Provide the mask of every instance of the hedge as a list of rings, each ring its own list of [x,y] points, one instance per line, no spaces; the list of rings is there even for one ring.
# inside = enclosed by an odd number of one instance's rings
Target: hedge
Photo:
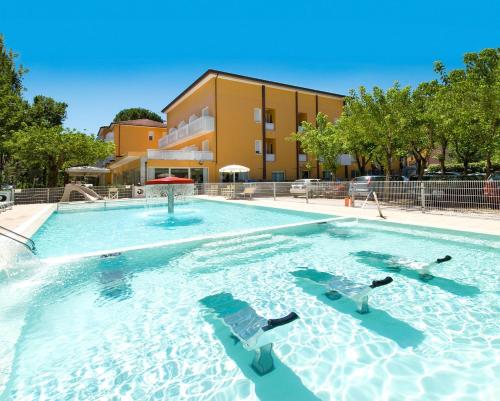
[[[474,162],[469,164],[469,173],[486,173],[486,161],[481,161],[479,162]],[[451,172],[451,171],[463,173],[464,172],[464,168],[463,164],[459,163],[445,163],[446,171]],[[441,171],[441,166],[438,164],[430,164],[426,170],[431,173],[436,173]],[[492,170],[495,171],[500,170],[500,163],[492,163]]]

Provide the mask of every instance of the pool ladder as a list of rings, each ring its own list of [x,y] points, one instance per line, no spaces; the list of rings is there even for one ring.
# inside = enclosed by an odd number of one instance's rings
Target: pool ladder
[[[36,247],[35,243],[32,239],[22,235],[5,227],[1,226],[0,227],[0,235],[2,236],[10,239],[21,244],[27,248],[34,254],[36,254]]]

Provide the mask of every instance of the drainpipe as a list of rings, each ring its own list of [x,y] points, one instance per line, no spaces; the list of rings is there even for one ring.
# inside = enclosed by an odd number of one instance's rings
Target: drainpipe
[[[266,97],[265,99],[266,94],[265,85],[262,85],[261,89],[262,93],[261,117],[262,129],[262,140],[263,162],[263,170],[262,177],[263,181],[266,181],[267,177],[266,170],[266,124],[265,119]]]

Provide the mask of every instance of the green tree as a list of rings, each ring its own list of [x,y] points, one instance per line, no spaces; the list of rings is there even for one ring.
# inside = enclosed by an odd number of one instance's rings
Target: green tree
[[[292,138],[300,143],[302,150],[306,153],[311,155],[320,160],[325,170],[335,172],[337,167],[337,158],[342,152],[343,148],[340,136],[336,127],[332,122],[328,121],[328,116],[320,111],[316,118],[316,125],[303,120],[301,125],[303,129],[302,132],[292,134]]]
[[[480,139],[481,151],[485,158],[487,166],[487,172],[490,173],[492,169],[492,160],[494,156],[500,152],[500,48],[487,48],[478,53],[467,53],[464,55],[465,71],[465,78],[468,83],[467,87],[470,91],[471,100],[474,105],[470,110],[475,113],[471,118],[472,122],[476,122],[475,127],[480,127],[481,131],[481,141]]]
[[[368,121],[370,117],[359,98],[352,90],[350,96],[346,98],[343,112],[337,123],[337,127],[341,140],[344,151],[354,156],[361,175],[366,175],[368,164],[372,161],[376,147],[372,137]]]
[[[0,34],[0,183],[4,178],[3,176],[5,164],[8,158],[8,152],[5,146],[6,141],[8,141],[14,132],[20,129],[25,118],[27,107],[27,103],[22,99],[23,87],[22,79],[26,71],[22,66],[17,67],[15,61],[17,56],[13,51],[6,48],[4,43],[3,36]]]
[[[130,108],[119,111],[121,112],[117,113],[113,121],[115,122],[131,120],[140,119],[149,119],[154,121],[163,122],[161,116],[156,113],[146,109],[142,108]]]
[[[33,102],[29,109],[27,122],[31,125],[50,127],[61,125],[66,118],[66,110],[68,105],[63,102],[59,102],[49,97],[39,95],[34,97]]]
[[[410,125],[411,92],[410,87],[401,88],[399,84],[395,83],[392,87],[385,91],[378,87],[374,87],[372,93],[367,92],[364,87],[359,87],[359,94],[352,90],[350,96],[354,102],[358,104],[357,112],[363,116],[359,121],[361,125],[361,131],[365,136],[365,142],[373,145],[372,159],[377,161],[384,167],[386,179],[390,179],[392,173],[392,162],[394,158],[405,154],[403,146],[403,135]]]
[[[441,62],[435,63],[435,70],[440,76],[442,88],[438,96],[437,109],[437,116],[443,125],[442,136],[446,135],[442,142],[446,141],[452,145],[453,155],[462,162],[466,172],[468,164],[483,156],[487,164],[487,171],[491,172],[492,160],[499,151],[500,145],[500,49],[485,49],[478,53],[465,53],[464,58],[465,68],[454,70],[448,73]],[[444,169],[445,155],[442,151],[440,161]]]
[[[114,145],[103,141],[92,136],[73,130],[65,129],[61,126],[49,127],[29,126],[14,133],[6,145],[12,156],[12,160],[16,165],[16,171],[24,172],[34,170],[42,172],[44,177],[42,184],[50,187],[57,186],[62,176],[62,172],[68,167],[92,164],[113,154]],[[17,183],[23,180],[23,177],[13,177],[13,182]]]
[[[402,133],[403,148],[415,159],[418,177],[422,177],[427,166],[430,157],[434,149],[437,133],[439,129],[434,113],[433,105],[437,94],[440,88],[439,83],[435,81],[421,83],[411,94],[411,101],[407,110],[406,126]]]

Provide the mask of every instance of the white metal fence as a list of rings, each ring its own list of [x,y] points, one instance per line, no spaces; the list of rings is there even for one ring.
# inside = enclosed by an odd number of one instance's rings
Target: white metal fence
[[[355,206],[361,206],[371,192],[375,192],[382,206],[408,210],[416,210],[424,212],[487,213],[491,216],[500,218],[500,181],[468,181],[456,180],[452,181],[377,181],[370,183],[353,184],[347,181],[341,182],[324,182],[314,183],[301,190],[292,190],[292,182],[220,183],[196,184],[196,194],[229,198],[257,198],[278,199],[284,201],[343,205],[347,197],[355,200]],[[41,188],[21,189],[15,190],[15,204],[46,203],[52,203],[59,202],[65,189],[61,188]],[[133,198],[133,185],[124,186],[104,186],[91,188],[103,197],[107,197],[111,188],[118,188],[118,199]],[[80,201],[84,200],[80,194],[73,192],[70,201]]]
[[[488,213],[492,216],[500,218],[500,181],[468,181],[457,180],[453,181],[376,181],[369,184],[365,183],[353,184],[349,181],[339,182],[324,182],[312,183],[302,190],[292,189],[293,182],[270,182],[248,183],[198,184],[198,194],[213,196],[244,198],[269,198],[289,201],[326,204],[330,202],[340,205],[345,203],[347,198],[354,202],[354,206],[360,206],[368,198],[369,202],[374,200],[373,192],[375,192],[380,203],[384,207],[391,207],[407,210],[416,210],[425,212]]]
[[[55,187],[51,188],[36,188],[18,189],[14,190],[14,200],[15,204],[53,203],[59,202],[64,192],[64,187]],[[133,186],[129,185],[123,186],[94,186],[90,188],[103,197],[109,197],[110,189],[117,189],[119,199],[128,198],[132,198],[133,190]],[[75,191],[71,193],[70,201],[85,201],[84,196]]]

